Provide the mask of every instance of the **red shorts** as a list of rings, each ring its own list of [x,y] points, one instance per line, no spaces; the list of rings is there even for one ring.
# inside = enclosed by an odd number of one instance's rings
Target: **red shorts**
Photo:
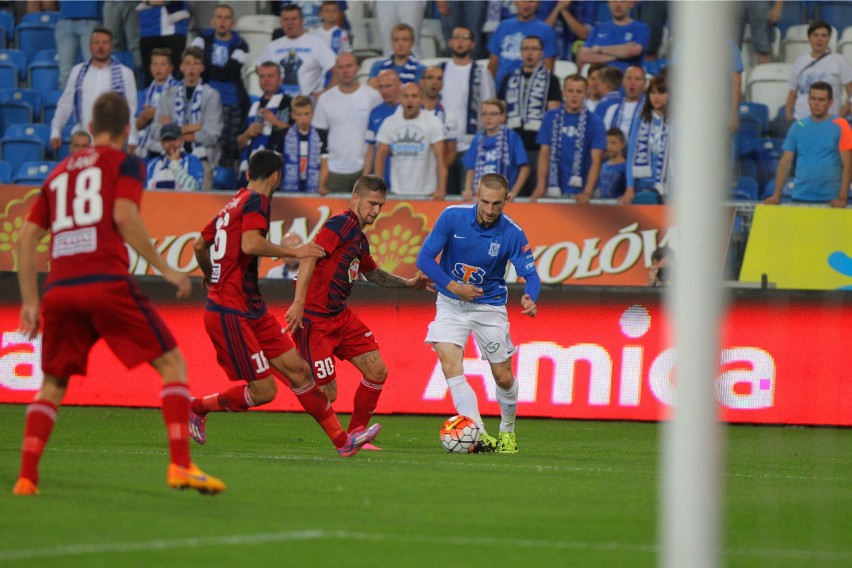
[[[86,375],[88,353],[98,338],[103,338],[116,356],[128,369],[152,360],[176,347],[176,341],[163,321],[130,277],[117,276],[93,282],[69,285],[55,284],[46,289],[42,303],[43,334],[42,345],[42,367],[45,373],[59,377],[67,377],[73,374]]]
[[[254,381],[272,376],[269,361],[294,348],[293,342],[276,319],[268,312],[259,318],[253,319],[235,314],[215,311],[207,309],[204,315],[205,328],[216,350],[218,363],[225,371],[230,380]]]
[[[302,321],[303,327],[295,331],[293,335],[299,352],[310,364],[314,380],[321,385],[327,384],[336,379],[334,356],[341,360],[350,360],[362,354],[377,350],[379,346],[372,332],[347,306],[343,311],[329,318],[305,317]]]

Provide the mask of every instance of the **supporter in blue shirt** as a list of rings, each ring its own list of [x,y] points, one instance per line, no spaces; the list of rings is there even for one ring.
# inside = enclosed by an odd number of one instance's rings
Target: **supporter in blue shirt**
[[[558,53],[554,31],[549,25],[535,15],[539,3],[535,1],[516,1],[518,16],[505,20],[500,23],[488,42],[488,49],[490,54],[488,67],[495,79],[495,85],[501,85],[507,75],[522,65],[521,42],[525,37],[533,35],[540,38],[544,46],[544,65],[552,72],[555,59]]]
[[[606,160],[602,167],[598,186],[600,198],[609,199],[620,198],[626,191],[626,161],[624,156],[626,144],[624,133],[618,128],[611,128],[607,131]]]
[[[549,111],[545,116],[536,141],[542,146],[539,155],[537,186],[531,197],[532,202],[542,197],[574,196],[579,203],[588,203],[598,182],[603,154],[606,147],[606,130],[601,119],[585,108],[586,79],[576,73],[567,77],[564,82],[563,95],[566,104],[561,108]]]
[[[609,6],[613,21],[599,24],[592,29],[584,45],[578,53],[578,65],[602,62],[625,71],[629,66],[636,66],[643,67],[644,52],[647,47],[650,31],[646,24],[632,20],[629,13],[632,2],[611,0]]]
[[[829,112],[833,95],[831,86],[827,83],[819,81],[810,86],[808,101],[811,115],[792,124],[787,134],[783,147],[784,151],[778,165],[774,194],[763,201],[767,204],[778,204],[781,200],[783,188],[786,184],[794,157],[796,161],[795,183],[792,196],[793,201],[809,203],[830,203],[832,207],[846,207],[852,171],[852,130],[845,119],[836,117]]]

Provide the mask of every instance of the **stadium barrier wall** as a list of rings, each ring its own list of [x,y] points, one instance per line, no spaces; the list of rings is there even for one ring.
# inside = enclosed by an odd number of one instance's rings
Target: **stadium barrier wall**
[[[519,350],[513,362],[520,385],[518,413],[523,417],[654,421],[667,419],[677,386],[673,372],[676,356],[658,289],[564,287],[544,290],[536,319],[520,315],[520,287],[511,287],[509,304],[512,336]],[[846,334],[852,301],[844,292],[805,293],[770,290],[735,290],[724,318],[719,373],[714,386],[721,419],[733,423],[751,423],[852,426],[852,360]],[[390,374],[376,413],[452,415],[453,408],[436,354],[422,341],[434,313],[434,297],[430,293],[390,290],[359,282],[349,304],[375,333]],[[176,336],[188,362],[191,389],[195,396],[220,391],[228,386],[203,327],[203,297],[198,285],[190,301],[175,303],[170,286],[145,280],[141,283]],[[66,404],[150,407],[159,406],[159,381],[154,371],[146,366],[127,372],[101,342],[91,352],[88,377],[71,380]],[[39,340],[31,341],[17,332],[19,307],[13,273],[0,276],[0,403],[28,403],[41,382]],[[485,415],[499,415],[490,370],[470,341],[465,350],[464,369],[479,397]],[[265,280],[262,284],[272,312],[282,320],[293,294],[292,282]],[[340,394],[335,409],[348,413],[359,378],[350,364],[336,361]],[[298,411],[301,407],[285,387],[265,410]]]

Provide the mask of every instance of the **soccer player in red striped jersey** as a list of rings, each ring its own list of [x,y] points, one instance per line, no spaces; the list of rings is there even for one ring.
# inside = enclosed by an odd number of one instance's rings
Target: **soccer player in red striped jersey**
[[[190,394],[186,382],[186,364],[171,333],[129,275],[129,262],[125,242],[178,289],[177,298],[188,297],[191,287],[190,278],[167,265],[151,243],[139,213],[145,168],[140,159],[123,151],[129,132],[129,108],[121,93],[105,93],[95,101],[90,127],[95,144],[68,157],[48,176],[20,233],[18,278],[22,298],[21,329],[35,338],[43,319],[42,360],[44,383],[27,409],[20,474],[12,493],[19,495],[38,495],[39,461],[51,433],[71,375],[86,373],[88,352],[100,337],[129,369],[147,361],[163,376],[162,411],[168,435],[170,454],[167,482],[173,488],[193,488],[202,493],[216,493],[226,490],[223,482],[205,474],[190,461],[188,423]],[[36,247],[48,231],[51,235],[51,264],[42,299],[38,296]]]
[[[366,430],[388,375],[388,370],[378,350],[378,344],[372,332],[345,303],[360,272],[369,281],[387,288],[433,289],[429,279],[419,274],[407,279],[387,272],[379,268],[371,255],[368,240],[362,228],[374,223],[386,201],[387,187],[382,177],[367,175],[359,178],[353,188],[349,210],[328,218],[314,240],[326,251],[323,258],[308,258],[301,261],[296,283],[295,298],[285,317],[288,331],[292,331],[299,351],[310,364],[314,379],[322,388],[331,403],[337,398],[336,374],[334,357],[351,362],[363,375],[355,394],[353,412],[347,430],[351,433]],[[379,449],[369,443],[363,449]]]
[[[321,425],[342,457],[352,456],[378,433],[380,424],[354,434],[345,432],[326,397],[313,380],[306,362],[298,353],[290,337],[267,308],[258,288],[258,262],[260,256],[300,258],[304,261],[324,255],[324,250],[313,242],[293,247],[277,246],[266,239],[270,221],[270,196],[280,187],[283,162],[279,155],[269,150],[260,150],[250,158],[247,176],[249,181],[204,229],[195,243],[195,254],[209,287],[204,323],[216,350],[218,362],[231,381],[247,381],[226,391],[192,400],[189,426],[192,437],[200,444],[206,443],[206,417],[209,412],[218,411],[242,412],[273,400],[276,394],[275,369],[288,380],[301,405]]]

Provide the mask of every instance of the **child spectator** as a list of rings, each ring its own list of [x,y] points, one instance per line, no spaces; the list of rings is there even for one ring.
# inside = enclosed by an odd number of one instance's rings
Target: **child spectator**
[[[524,186],[530,174],[530,166],[521,136],[513,130],[505,127],[506,111],[506,102],[492,98],[483,102],[480,114],[485,127],[484,131],[475,135],[464,157],[464,165],[467,170],[463,198],[470,201],[473,197],[473,188],[477,187],[482,176],[489,173],[498,173],[507,178],[510,186],[509,199],[516,197]]]
[[[352,52],[351,38],[350,33],[338,24],[342,21],[342,11],[339,2],[335,0],[327,0],[322,3],[319,15],[321,19],[322,24],[309,30],[316,35],[317,35],[329,46],[336,56],[344,52]],[[333,73],[330,69],[326,74],[325,83],[326,87],[330,84],[333,77]]]
[[[626,164],[625,155],[626,139],[622,131],[617,128],[610,128],[606,134],[606,160],[602,166],[599,182],[599,198],[612,199],[621,197],[626,191]]]
[[[301,95],[294,98],[291,107],[292,117],[296,123],[284,135],[284,141],[282,189],[286,192],[302,192],[328,194],[329,190],[326,185],[328,177],[328,153],[326,136],[311,125],[313,117],[313,103],[309,97]]]
[[[149,126],[153,120],[162,94],[166,90],[181,83],[172,76],[173,69],[170,48],[153,48],[150,58],[150,70],[153,80],[145,91],[141,110],[136,118],[136,126],[139,132],[139,143],[136,154],[143,159],[154,157],[162,154],[162,147],[160,142],[151,139]]]

